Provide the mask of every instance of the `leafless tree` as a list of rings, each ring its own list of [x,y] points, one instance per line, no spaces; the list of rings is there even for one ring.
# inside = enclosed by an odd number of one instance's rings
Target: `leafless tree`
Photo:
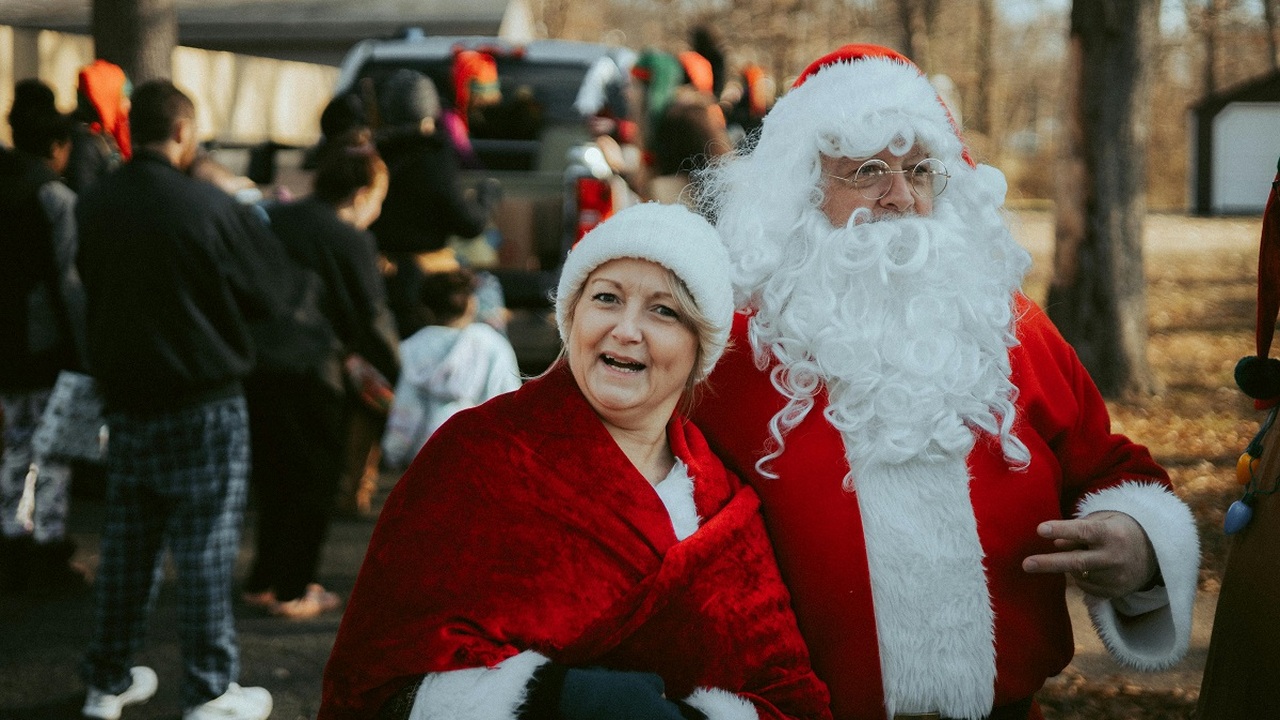
[[[1277,26],[1280,22],[1278,18],[1277,0],[1262,0],[1263,17],[1266,29],[1266,39],[1270,69],[1274,71],[1280,71],[1280,48],[1277,44]]]
[[[1188,23],[1203,45],[1202,88],[1203,95],[1210,95],[1217,91],[1217,51],[1220,32],[1220,20],[1222,13],[1222,0],[1184,0],[1184,7]]]
[[[570,26],[570,19],[574,5],[573,0],[539,0],[534,7],[535,14],[540,20],[541,30],[548,37],[555,38],[566,37]]]
[[[994,77],[993,46],[995,39],[995,17],[994,0],[979,0],[975,3],[976,8],[975,31],[973,37],[973,62],[979,81],[973,83],[972,102],[965,114],[967,127],[989,136],[992,130],[990,115],[992,86],[990,79]]]
[[[172,75],[171,58],[177,43],[177,23],[173,0],[93,0],[91,30],[95,45],[95,55],[121,66],[135,84],[158,78],[168,78]]]
[[[897,15],[899,20],[901,35],[901,50],[928,74],[934,72],[932,53],[930,48],[935,22],[938,16],[940,0],[897,0]]]
[[[1045,309],[1078,354],[1105,397],[1140,395],[1155,391],[1155,380],[1147,360],[1148,327],[1141,241],[1145,209],[1146,151],[1152,57],[1159,34],[1160,0],[1073,0],[1067,66],[1067,137],[1063,139],[1058,188],[1054,272]]]

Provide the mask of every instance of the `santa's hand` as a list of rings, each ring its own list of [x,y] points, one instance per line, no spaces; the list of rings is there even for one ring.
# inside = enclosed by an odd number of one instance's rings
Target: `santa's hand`
[[[1118,598],[1148,586],[1156,576],[1159,568],[1151,542],[1138,522],[1125,513],[1101,510],[1078,519],[1042,522],[1037,529],[1039,535],[1053,540],[1057,552],[1030,556],[1023,560],[1023,571],[1034,573],[1070,573],[1084,592],[1103,598]]]

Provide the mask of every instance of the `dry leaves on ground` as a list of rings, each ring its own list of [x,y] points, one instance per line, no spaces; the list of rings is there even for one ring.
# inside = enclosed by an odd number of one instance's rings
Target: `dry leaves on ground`
[[[1221,529],[1225,509],[1241,492],[1234,479],[1235,462],[1257,430],[1262,416],[1234,385],[1233,368],[1240,357],[1253,353],[1257,255],[1261,227],[1259,218],[1205,219],[1153,214],[1147,218],[1145,243],[1150,327],[1149,359],[1161,388],[1157,395],[1137,400],[1109,402],[1115,429],[1148,446],[1158,461],[1168,469],[1177,493],[1189,504],[1197,520],[1202,542],[1201,587],[1212,590],[1219,584],[1228,543]],[[1038,697],[1047,720],[1180,720],[1193,718],[1199,687],[1144,687],[1138,675],[1087,677],[1070,669],[1047,684]],[[1051,219],[1044,213],[1021,213],[1020,238],[1036,258],[1027,286],[1029,296],[1043,300],[1051,266]]]

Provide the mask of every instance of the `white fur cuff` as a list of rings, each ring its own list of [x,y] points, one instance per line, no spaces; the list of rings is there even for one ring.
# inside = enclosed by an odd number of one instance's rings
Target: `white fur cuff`
[[[738,695],[721,689],[707,688],[698,688],[684,701],[691,706],[702,712],[711,720],[758,720],[758,714],[753,704]]]
[[[1117,660],[1141,670],[1160,670],[1177,663],[1187,651],[1190,640],[1192,609],[1196,593],[1200,552],[1194,519],[1188,507],[1164,486],[1151,483],[1128,482],[1088,495],[1080,504],[1077,517],[1105,510],[1122,512],[1134,518],[1145,531],[1153,546],[1168,596],[1168,604],[1136,617],[1122,618],[1113,602],[1086,594],[1085,599],[1092,619],[1101,639]]]
[[[526,699],[526,688],[534,672],[550,659],[535,652],[527,651],[505,660],[492,668],[483,667],[428,674],[417,691],[409,720],[514,720]]]

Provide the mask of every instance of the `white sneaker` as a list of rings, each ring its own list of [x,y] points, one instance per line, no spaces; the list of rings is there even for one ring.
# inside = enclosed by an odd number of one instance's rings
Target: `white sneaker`
[[[109,694],[90,686],[81,712],[84,717],[106,720],[119,720],[124,707],[146,702],[154,695],[158,687],[158,679],[156,674],[150,667],[136,666],[130,669],[132,684],[118,695]]]
[[[183,720],[265,720],[270,714],[273,703],[269,691],[260,687],[242,687],[235,683],[230,683],[224,694],[201,705],[184,710]]]

